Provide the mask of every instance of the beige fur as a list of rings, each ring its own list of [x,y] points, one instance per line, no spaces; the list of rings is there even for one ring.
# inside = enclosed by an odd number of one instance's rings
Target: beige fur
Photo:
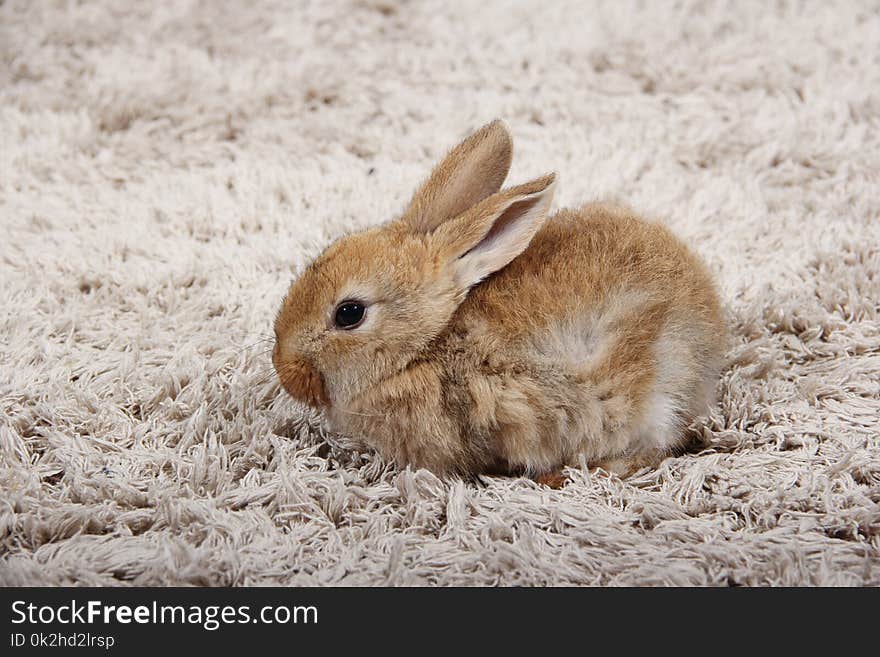
[[[440,474],[472,475],[497,471],[545,477],[580,459],[622,473],[650,464],[681,446],[686,428],[708,409],[725,345],[725,327],[712,281],[701,261],[664,227],[641,220],[626,210],[606,205],[589,205],[548,216],[555,179],[553,175],[498,192],[510,165],[511,141],[505,124],[497,120],[481,129],[452,150],[420,188],[399,220],[339,240],[318,257],[291,287],[276,321],[275,365],[285,390],[301,401],[324,410],[333,431],[363,440],[399,466],[426,467]],[[366,320],[354,330],[340,330],[332,321],[337,304],[355,298],[367,306]]]

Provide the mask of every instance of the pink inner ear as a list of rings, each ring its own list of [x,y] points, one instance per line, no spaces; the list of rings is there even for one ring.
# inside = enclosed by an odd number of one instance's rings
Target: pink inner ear
[[[526,199],[511,204],[493,223],[491,227],[484,237],[475,245],[459,257],[464,257],[474,252],[491,248],[496,240],[514,225],[517,219],[522,217],[524,213],[528,211],[528,206],[532,205],[537,201],[534,199]]]

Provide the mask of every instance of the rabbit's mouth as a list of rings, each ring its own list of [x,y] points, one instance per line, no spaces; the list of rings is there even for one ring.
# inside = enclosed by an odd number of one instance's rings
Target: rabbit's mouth
[[[301,358],[286,359],[274,358],[274,364],[281,384],[291,397],[314,408],[320,409],[330,407],[330,401],[326,394],[322,375],[318,370]]]

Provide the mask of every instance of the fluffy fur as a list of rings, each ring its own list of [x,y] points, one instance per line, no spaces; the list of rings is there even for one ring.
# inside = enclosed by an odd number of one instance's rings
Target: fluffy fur
[[[509,3],[264,2],[226,3],[221,13],[214,2],[80,3],[6,0],[0,8],[0,581],[7,584],[523,584],[880,585],[880,323],[880,125],[877,2],[701,2]],[[440,480],[428,471],[389,468],[369,451],[352,453],[279,387],[270,360],[271,321],[291,279],[337,237],[379,224],[399,210],[443,150],[495,116],[506,116],[518,142],[510,180],[531,180],[551,167],[560,172],[555,206],[616,198],[665,223],[708,262],[730,315],[733,341],[700,446],[624,480],[569,468],[570,484],[555,492],[526,479],[484,476],[482,485]],[[545,339],[565,343],[566,328]]]
[[[511,160],[511,139],[505,125],[497,120],[473,134],[441,161],[400,219],[343,239],[330,246],[291,286],[276,321],[273,360],[283,386],[295,399],[324,410],[332,431],[363,441],[399,467],[428,468],[442,476],[524,472],[545,481],[562,467],[584,461],[624,475],[659,461],[684,445],[686,427],[708,412],[726,344],[726,329],[713,283],[703,263],[667,230],[613,207],[594,204],[549,215],[555,179],[552,175],[499,192]],[[352,328],[335,326],[335,309],[353,299],[366,308],[365,320]]]

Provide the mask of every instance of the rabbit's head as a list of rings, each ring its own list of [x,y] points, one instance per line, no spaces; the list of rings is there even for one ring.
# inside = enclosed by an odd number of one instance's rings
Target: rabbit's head
[[[498,120],[477,131],[449,153],[420,188],[401,217],[379,227],[344,237],[329,246],[292,284],[275,321],[276,342],[272,359],[284,388],[295,398],[316,408],[343,403],[418,360],[433,341],[444,330],[472,286],[509,263],[525,249],[546,218],[552,196],[554,175],[499,192],[510,166],[512,144],[506,126]]]

